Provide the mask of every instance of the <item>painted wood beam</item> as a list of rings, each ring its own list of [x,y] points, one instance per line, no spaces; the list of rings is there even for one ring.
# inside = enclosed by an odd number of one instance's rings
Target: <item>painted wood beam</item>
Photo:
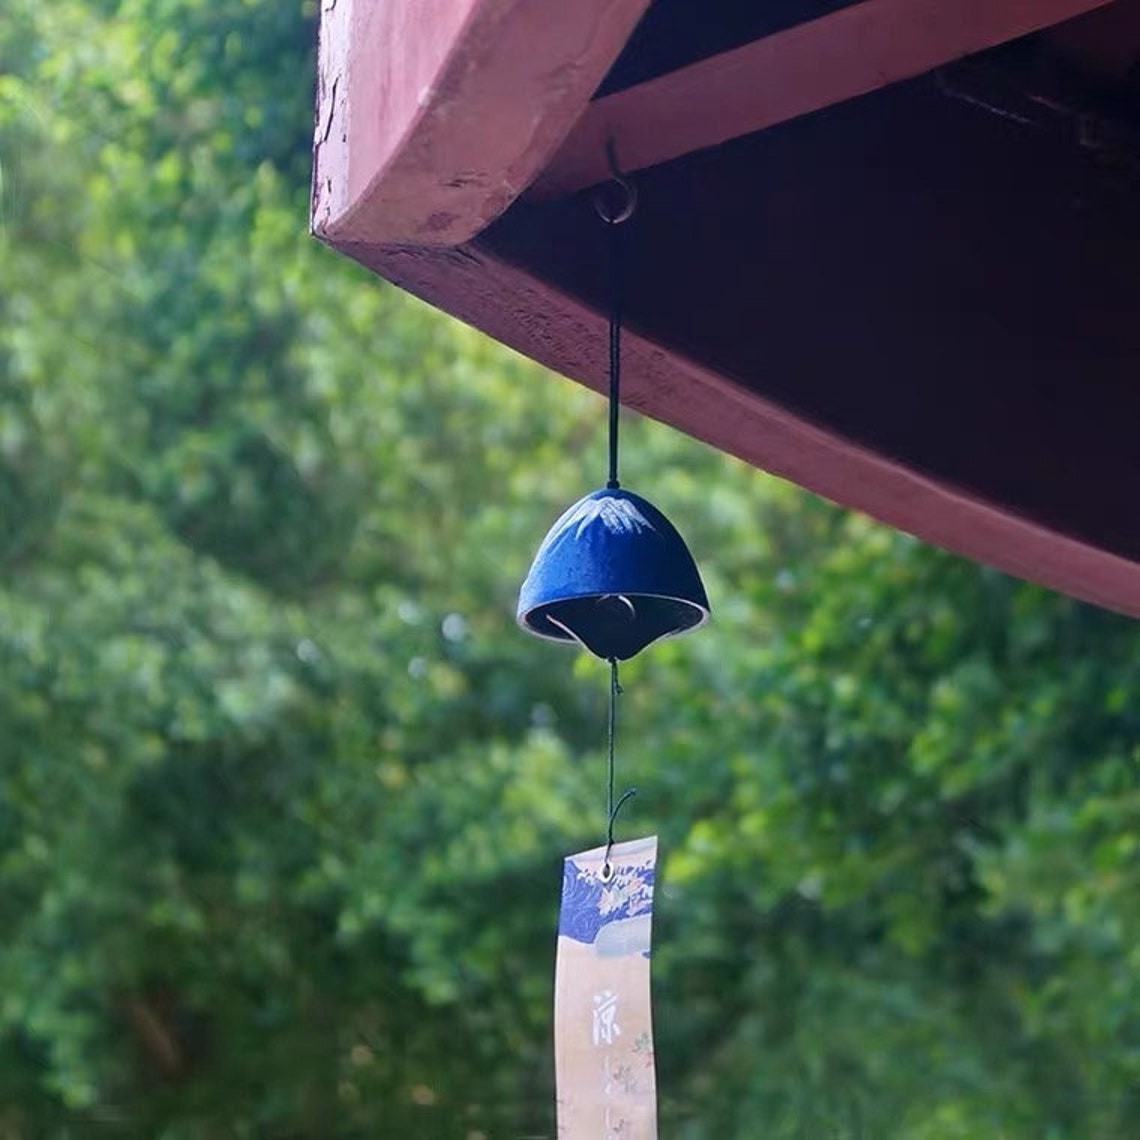
[[[709,369],[628,330],[623,337],[623,403],[847,507],[852,507],[920,538],[1006,572],[1140,618],[1140,564],[1025,518],[821,427]],[[342,246],[340,250],[396,284],[482,330],[529,357],[604,393],[607,384],[606,323],[605,316],[474,244],[455,249]]]
[[[321,21],[311,217],[313,233],[327,241],[364,241],[389,244],[454,245],[466,240],[503,211],[547,163],[614,61],[651,0],[324,0]]]
[[[533,187],[534,197],[557,197],[593,185],[607,178],[605,140],[613,137],[624,170],[636,171],[745,135],[937,68],[968,55],[1051,26],[1107,4],[1110,0],[866,0],[860,3],[592,102]]]

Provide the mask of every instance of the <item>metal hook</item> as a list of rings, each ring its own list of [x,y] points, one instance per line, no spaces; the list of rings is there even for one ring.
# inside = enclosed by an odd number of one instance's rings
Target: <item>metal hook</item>
[[[621,224],[633,216],[637,205],[638,198],[636,185],[621,171],[617,161],[615,142],[611,136],[606,143],[606,151],[611,180],[624,192],[625,200],[613,213],[607,212],[605,186],[597,188],[594,195],[594,206],[600,218],[609,225]]]
[[[637,794],[637,788],[630,788],[625,791],[614,806],[609,819],[607,842],[600,875],[601,882],[608,882],[612,879],[614,872],[610,859],[610,855],[614,842],[613,831],[617,815],[628,800]]]

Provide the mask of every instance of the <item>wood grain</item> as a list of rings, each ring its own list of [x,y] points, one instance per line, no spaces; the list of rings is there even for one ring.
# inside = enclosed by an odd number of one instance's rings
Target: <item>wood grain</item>
[[[625,43],[650,0],[329,0],[325,0],[321,23],[311,216],[312,231],[324,239],[453,246],[467,239],[500,214],[535,177],[563,139]]]

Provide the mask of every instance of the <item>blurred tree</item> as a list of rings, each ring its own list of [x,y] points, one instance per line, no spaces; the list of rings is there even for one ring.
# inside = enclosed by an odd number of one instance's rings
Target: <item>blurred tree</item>
[[[0,1138],[437,1137],[495,1140],[553,1133],[548,1003],[560,856],[600,836],[603,669],[514,630],[513,593],[544,527],[604,471],[601,404],[362,274],[305,237],[314,6],[265,0],[8,0],[0,39]],[[1134,1135],[1140,1074],[1139,942],[1140,640],[1136,625],[976,568],[812,499],[650,424],[628,433],[627,476],[679,520],[706,571],[717,619],[708,633],[659,647],[626,670],[621,772],[643,789],[627,826],[662,832],[665,854],[656,972],[663,1125],[673,1137],[1083,1140]]]

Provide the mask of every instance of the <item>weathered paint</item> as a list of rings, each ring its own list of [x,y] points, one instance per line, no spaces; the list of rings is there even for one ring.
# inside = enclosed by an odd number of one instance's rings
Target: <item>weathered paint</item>
[[[352,0],[326,0],[321,22],[311,225],[323,240],[452,246],[468,239],[497,216],[530,184],[566,135],[622,47],[650,0]]]
[[[600,182],[606,178],[605,139],[618,139],[623,169],[640,170],[773,125],[926,72],[979,51],[1050,26],[1106,4],[1110,0],[868,0],[595,101],[589,106],[533,188],[537,197],[557,197]]]

